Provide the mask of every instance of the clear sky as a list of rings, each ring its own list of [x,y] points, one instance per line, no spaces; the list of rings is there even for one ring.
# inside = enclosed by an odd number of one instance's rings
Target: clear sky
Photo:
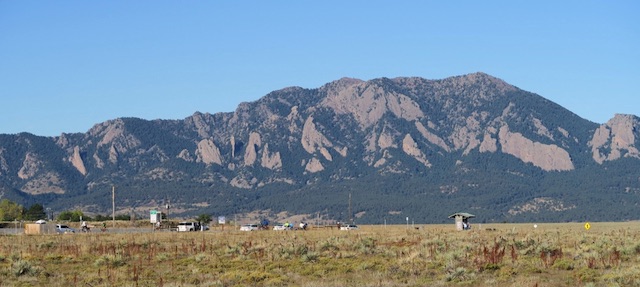
[[[554,101],[584,118],[602,124],[618,113],[640,114],[640,1],[251,1],[0,1],[0,135],[26,132],[46,136],[88,131],[94,124],[121,117],[136,117],[146,119],[182,119],[196,112],[233,112],[240,102],[256,100],[272,91],[291,86],[315,88],[344,76],[362,79],[413,76],[435,79],[481,71]]]

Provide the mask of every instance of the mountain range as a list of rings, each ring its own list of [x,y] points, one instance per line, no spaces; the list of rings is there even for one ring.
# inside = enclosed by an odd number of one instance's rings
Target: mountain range
[[[476,214],[478,222],[511,222],[606,221],[637,220],[640,191],[640,120],[637,116],[616,114],[605,124],[593,123],[538,95],[518,88],[484,72],[434,80],[415,77],[382,78],[365,81],[345,77],[313,89],[290,87],[272,92],[253,102],[241,103],[234,112],[213,114],[197,112],[182,120],[146,120],[135,118],[119,118],[97,124],[85,133],[65,133],[56,137],[43,137],[25,133],[0,135],[0,196],[25,205],[39,203],[55,211],[80,210],[86,213],[111,214],[112,189],[116,190],[117,213],[147,214],[152,209],[159,209],[171,216],[186,217],[203,213],[252,221],[260,218],[375,223],[434,223],[449,222],[448,215],[460,211]]]

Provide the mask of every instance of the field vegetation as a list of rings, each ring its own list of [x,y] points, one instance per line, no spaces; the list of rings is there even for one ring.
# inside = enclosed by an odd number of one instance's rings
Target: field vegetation
[[[0,235],[0,286],[640,286],[640,222],[622,223],[592,223],[588,231],[582,223],[541,224],[534,228],[532,224],[478,224],[468,231],[455,231],[453,225],[363,226],[357,231],[342,231],[326,228],[312,228],[306,231],[263,231],[241,232],[227,226],[223,232],[218,228],[203,232],[172,232],[120,233],[100,232],[52,235]]]

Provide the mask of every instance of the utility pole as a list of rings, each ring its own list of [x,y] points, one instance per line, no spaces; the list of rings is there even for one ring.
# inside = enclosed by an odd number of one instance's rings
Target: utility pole
[[[352,210],[351,205],[351,191],[349,194],[349,214],[350,224],[353,224]]]
[[[165,208],[166,206],[166,214],[165,216],[168,223],[169,221],[169,215],[170,203],[170,199],[168,199]]]
[[[112,214],[113,228],[115,228],[115,186],[112,186]]]

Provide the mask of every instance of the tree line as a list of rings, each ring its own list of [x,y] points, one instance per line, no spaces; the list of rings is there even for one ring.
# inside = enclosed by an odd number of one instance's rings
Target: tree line
[[[49,220],[51,216],[47,214],[43,205],[38,203],[32,205],[28,208],[25,208],[21,205],[6,199],[2,199],[0,202],[0,221],[13,221],[17,220],[22,221],[35,221],[43,219]],[[87,215],[79,210],[74,210],[72,211],[62,211],[56,216],[56,220],[61,221],[75,222],[84,221],[105,221],[112,220],[113,216],[107,216],[99,214],[92,216]],[[207,214],[201,214],[193,219],[197,221],[206,224],[212,221],[211,215]],[[131,215],[127,214],[115,214],[115,220],[123,221],[127,221],[131,220]],[[166,219],[166,215],[163,213],[161,218]]]
[[[0,202],[0,221],[13,221],[18,220],[31,221],[35,221],[43,219],[47,220],[53,217],[48,215],[43,205],[38,203],[34,204],[27,208],[25,208],[21,205],[6,199],[2,199]],[[112,217],[98,214],[92,217],[84,214],[82,211],[76,210],[71,211],[61,211],[56,217],[57,220],[62,221],[67,221],[78,222],[82,220],[87,221],[103,221],[112,220]],[[125,214],[119,214],[115,216],[115,220],[130,220],[132,216]]]

